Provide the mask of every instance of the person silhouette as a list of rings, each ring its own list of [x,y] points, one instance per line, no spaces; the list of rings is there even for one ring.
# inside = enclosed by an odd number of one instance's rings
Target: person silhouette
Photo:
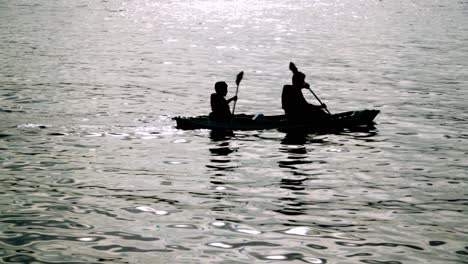
[[[290,64],[290,68],[293,73],[292,81],[292,85],[284,85],[283,87],[281,99],[282,99],[282,107],[285,113],[287,120],[292,123],[315,122],[321,123],[329,119],[329,114],[323,110],[326,109],[326,105],[324,104],[319,105],[319,106],[308,103],[305,98],[302,92],[302,89],[310,89],[310,85],[305,81],[306,76],[301,71],[300,73],[292,62]]]
[[[210,119],[214,121],[230,121],[232,117],[232,114],[229,107],[229,102],[237,100],[237,95],[227,100],[224,98],[227,94],[228,90],[228,86],[226,82],[221,81],[215,83],[214,90],[215,88],[215,93],[211,94],[210,102],[212,111],[209,115]]]

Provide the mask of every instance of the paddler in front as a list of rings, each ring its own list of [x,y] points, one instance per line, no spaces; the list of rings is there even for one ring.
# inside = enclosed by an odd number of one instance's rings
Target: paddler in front
[[[293,73],[292,81],[292,85],[284,85],[282,93],[282,107],[285,113],[286,117],[290,123],[316,123],[320,124],[329,120],[330,114],[324,111],[326,110],[326,104],[314,105],[307,102],[302,92],[302,89],[310,89],[310,85],[305,80],[306,76],[301,71],[300,73],[292,61],[290,64],[290,69]]]
[[[230,110],[229,103],[233,101],[237,101],[237,95],[227,100],[224,98],[227,94],[228,90],[228,86],[226,82],[221,81],[215,83],[214,90],[215,88],[215,93],[211,94],[211,100],[210,100],[212,112],[209,115],[210,119],[214,121],[219,121],[223,122],[230,121],[232,117],[232,114]]]

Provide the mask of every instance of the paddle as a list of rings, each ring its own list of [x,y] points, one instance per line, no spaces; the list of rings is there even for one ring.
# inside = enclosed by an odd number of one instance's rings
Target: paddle
[[[237,75],[236,80],[236,84],[237,86],[235,96],[237,96],[238,95],[239,85],[243,77],[244,72],[242,71]],[[235,100],[233,106],[232,115],[234,118],[234,114],[237,100]]]
[[[297,68],[293,62],[290,62],[289,68],[293,73],[294,74],[299,73],[298,69]],[[323,104],[319,98],[317,96],[310,88],[311,87],[307,88],[314,96],[318,101],[322,106]],[[325,107],[325,111],[329,114],[331,115],[330,111],[326,108]]]
[[[323,104],[321,101],[316,95],[310,88],[307,88],[315,97],[322,106]],[[325,107],[325,111],[330,115],[331,115],[330,111]]]

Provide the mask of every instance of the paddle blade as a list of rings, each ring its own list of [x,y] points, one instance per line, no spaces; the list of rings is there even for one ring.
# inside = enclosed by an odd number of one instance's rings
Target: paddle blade
[[[242,70],[237,76],[236,80],[236,84],[238,87],[243,77],[244,72]]]
[[[289,67],[289,68],[294,74],[298,72],[298,70],[294,63],[292,62],[290,62]]]

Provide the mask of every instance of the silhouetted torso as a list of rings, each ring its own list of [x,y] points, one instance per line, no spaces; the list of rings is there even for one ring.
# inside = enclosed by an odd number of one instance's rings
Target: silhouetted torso
[[[321,108],[321,107],[310,104],[307,102],[300,88],[295,87],[291,85],[284,85],[282,93],[282,107],[289,122],[322,122],[326,117],[327,119],[327,115]]]
[[[302,93],[301,89],[293,87],[292,85],[284,85],[282,93],[282,107],[285,111],[286,112],[299,112],[297,113],[304,111],[308,104]]]
[[[212,93],[214,94],[211,94],[211,107],[212,111],[210,114],[210,118],[217,121],[229,121],[231,118],[231,114],[228,102],[224,97],[216,93]]]

